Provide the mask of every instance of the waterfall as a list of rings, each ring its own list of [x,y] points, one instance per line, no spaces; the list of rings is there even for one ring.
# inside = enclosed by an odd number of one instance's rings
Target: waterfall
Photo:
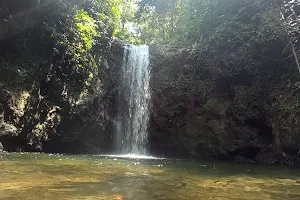
[[[117,138],[117,145],[118,153],[123,154],[143,155],[147,155],[148,132],[147,132],[149,120],[149,113],[150,97],[151,97],[149,85],[150,76],[149,63],[149,49],[147,45],[139,46],[129,45],[125,47],[122,70],[120,78],[120,82],[118,102],[118,115],[116,124]]]

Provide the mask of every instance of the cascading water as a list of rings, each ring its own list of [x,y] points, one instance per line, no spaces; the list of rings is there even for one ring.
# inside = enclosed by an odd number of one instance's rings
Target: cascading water
[[[143,155],[147,155],[148,132],[147,132],[149,120],[150,93],[149,82],[150,78],[149,61],[149,49],[147,45],[139,46],[129,45],[125,47],[121,79],[120,83],[118,105],[118,116],[116,124],[117,138],[117,148],[120,154]]]

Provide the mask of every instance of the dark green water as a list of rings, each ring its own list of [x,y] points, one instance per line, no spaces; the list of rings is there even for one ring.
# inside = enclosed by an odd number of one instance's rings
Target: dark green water
[[[248,199],[259,200],[289,200],[300,199],[300,170],[277,166],[264,166],[227,163],[159,159],[141,160],[118,158],[112,158],[96,156],[71,156],[36,154],[4,154],[0,160],[0,199],[27,200],[66,200],[83,199],[96,200],[170,200],[192,199],[201,200],[244,200]]]

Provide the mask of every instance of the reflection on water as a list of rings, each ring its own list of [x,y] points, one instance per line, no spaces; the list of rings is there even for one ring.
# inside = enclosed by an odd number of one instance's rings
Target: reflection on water
[[[276,166],[264,166],[235,164],[212,162],[154,159],[141,159],[117,158],[94,156],[71,156],[36,154],[4,154],[0,160],[0,200],[12,199],[21,200],[59,199],[121,200],[179,200],[183,199],[224,200],[234,199],[241,200],[245,199],[266,200],[289,200],[300,199],[300,169],[292,169]]]

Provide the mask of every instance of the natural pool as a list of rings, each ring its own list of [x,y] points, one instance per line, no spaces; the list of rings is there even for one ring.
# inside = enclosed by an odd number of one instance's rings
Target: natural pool
[[[86,199],[93,200],[97,199],[102,200],[177,200],[185,199],[208,200],[250,200],[289,200],[300,199],[300,169],[294,169],[278,166],[264,166],[214,162],[210,162],[187,160],[149,159],[136,159],[114,158],[99,156],[72,156],[37,154],[20,154],[12,153],[3,155],[0,159],[0,199],[27,200],[63,200]]]

